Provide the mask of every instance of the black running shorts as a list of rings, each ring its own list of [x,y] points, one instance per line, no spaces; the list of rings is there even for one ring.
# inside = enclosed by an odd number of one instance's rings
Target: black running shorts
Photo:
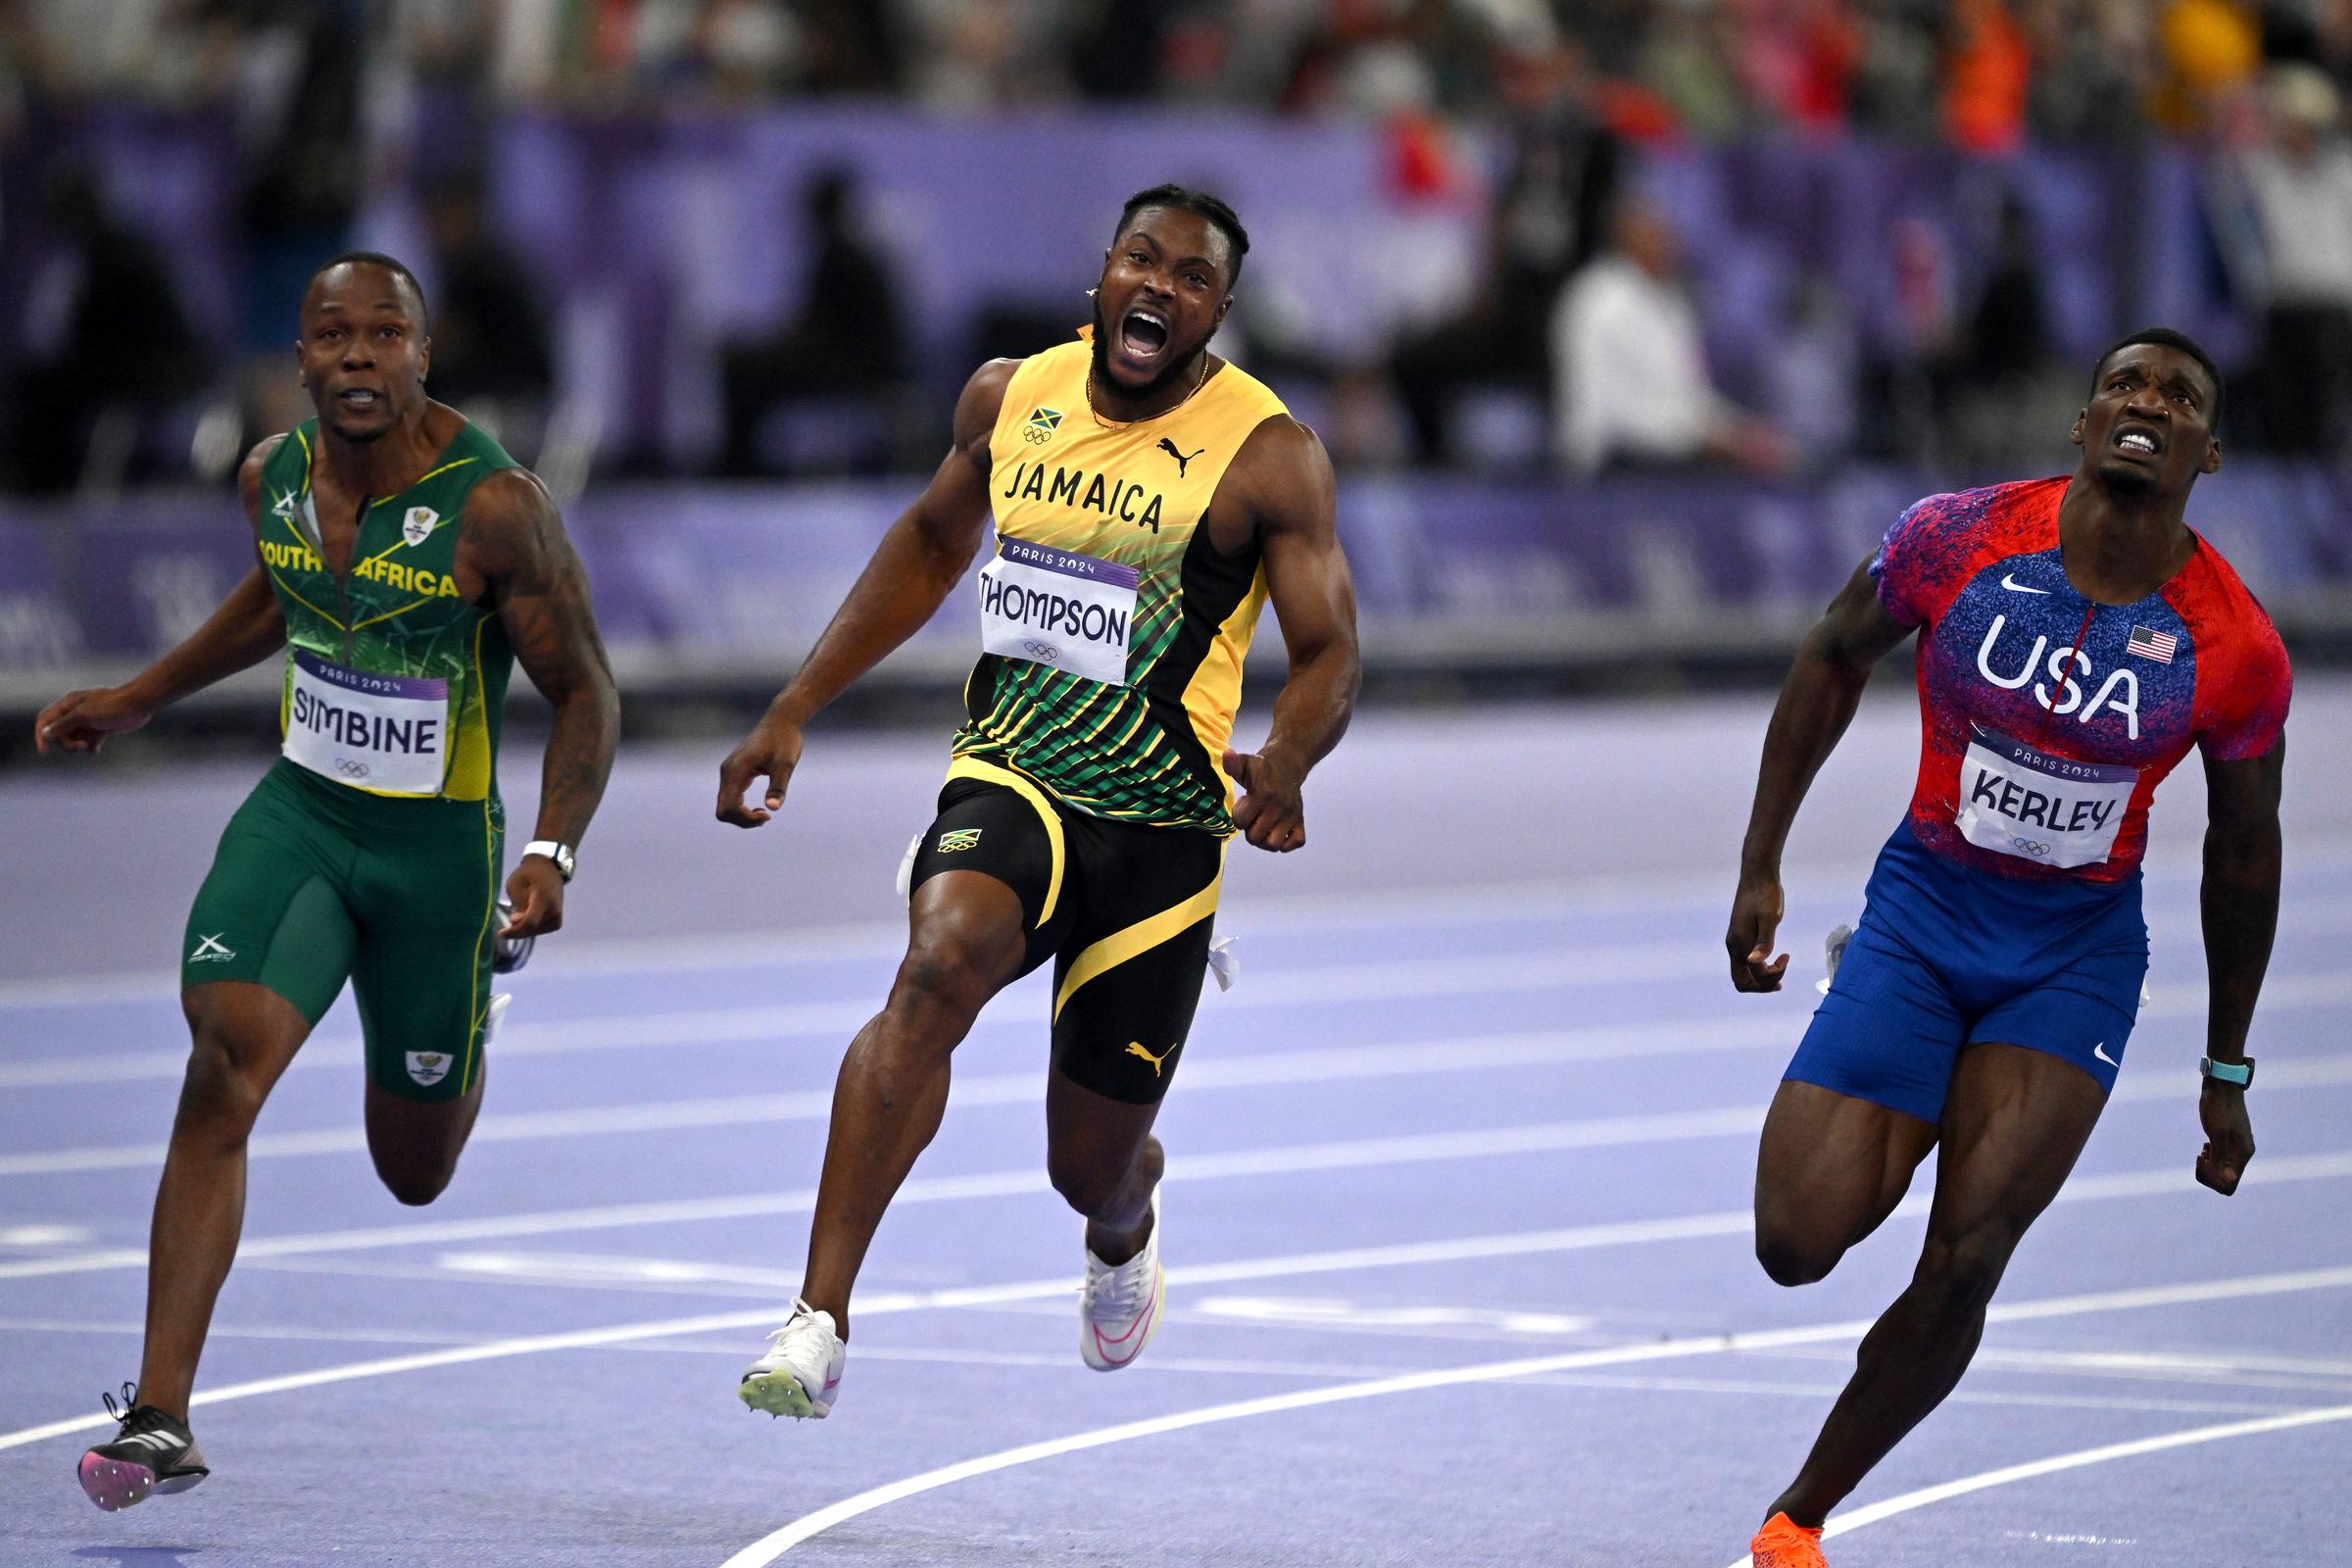
[[[918,844],[909,889],[945,871],[975,870],[1006,884],[1020,898],[1030,933],[1022,973],[1055,959],[1052,1045],[1054,1068],[1081,1086],[1124,1102],[1154,1103],[1165,1094],[1193,1019],[1206,967],[1221,881],[1224,841],[1205,831],[1128,824],[1068,810],[1026,775],[976,758],[957,759],[939,797],[938,815]]]

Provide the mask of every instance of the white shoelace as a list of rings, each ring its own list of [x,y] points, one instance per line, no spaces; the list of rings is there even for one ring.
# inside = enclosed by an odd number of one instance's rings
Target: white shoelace
[[[1141,1312],[1149,1300],[1154,1271],[1148,1265],[1148,1249],[1125,1264],[1110,1267],[1101,1274],[1090,1277],[1084,1288],[1085,1303],[1090,1316],[1102,1316],[1105,1311],[1130,1318]]]

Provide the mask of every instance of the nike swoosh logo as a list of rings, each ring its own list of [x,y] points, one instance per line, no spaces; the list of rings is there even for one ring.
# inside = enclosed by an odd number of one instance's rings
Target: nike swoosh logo
[[[2111,1065],[2120,1066],[2120,1060],[2107,1054],[2104,1050],[2103,1041],[2094,1047],[2093,1054],[2098,1059]]]
[[[2004,574],[2001,585],[2008,590],[2021,593],[2047,596],[2052,592],[2017,583],[2011,574]]]

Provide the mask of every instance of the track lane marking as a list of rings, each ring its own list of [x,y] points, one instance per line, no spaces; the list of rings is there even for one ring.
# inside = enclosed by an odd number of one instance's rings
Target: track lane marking
[[[1742,1017],[1653,1021],[1277,1052],[1210,1059],[1189,1067],[1186,1082],[1195,1091],[1486,1071],[1508,1067],[1788,1049],[1788,1021],[1766,1013]],[[823,1088],[765,1095],[742,1095],[483,1115],[469,1141],[493,1143],[821,1120],[830,1114],[832,1090]],[[0,1178],[161,1168],[169,1145],[145,1142],[0,1154]],[[360,1152],[367,1149],[365,1128],[348,1126],[254,1136],[248,1143],[248,1159],[303,1157]],[[1038,1072],[1012,1072],[962,1077],[954,1091],[954,1103],[967,1107],[1033,1103],[1042,1093]],[[2352,975],[2301,977],[2278,984],[2266,996],[2269,1013],[2330,1005],[2352,997]],[[2352,1052],[2266,1066],[2265,1087],[2323,1088],[2352,1082]],[[2170,988],[2141,1009],[2141,1019],[2202,1017],[2209,1004],[2202,988]],[[2142,1074],[2122,1081],[2111,1099],[2129,1102],[2195,1087],[2176,1072],[2152,1081]],[[323,1065],[346,1065],[334,1056],[321,1056]]]
[[[937,1468],[863,1492],[799,1518],[727,1558],[721,1568],[761,1568],[794,1547],[834,1527],[895,1502],[973,1478],[1061,1455],[1212,1424],[1333,1404],[1477,1383],[1494,1383],[1592,1368],[1860,1338],[1874,1321],[1865,1319],[1754,1332],[1690,1337],[1432,1370],[1217,1404],[1024,1445]],[[2352,1286],[2352,1267],[2338,1267],[2062,1297],[1990,1308],[1987,1323],[2029,1320]],[[2320,1412],[2199,1430],[2219,1436],[2311,1422],[2313,1415],[2335,1419],[2352,1416],[2351,1405],[2340,1416]]]
[[[1995,1469],[1918,1490],[1832,1516],[1825,1524],[1825,1541],[1934,1503],[2029,1479],[2170,1449],[2352,1420],[2352,1403],[2201,1427],[2096,1446]],[[1744,1553],[1727,1568],[1749,1568],[1749,1556]]]

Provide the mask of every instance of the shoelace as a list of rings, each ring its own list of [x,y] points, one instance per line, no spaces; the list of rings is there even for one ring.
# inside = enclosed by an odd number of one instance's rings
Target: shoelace
[[[1136,1258],[1088,1280],[1083,1288],[1085,1302],[1090,1311],[1102,1308],[1130,1317],[1141,1311],[1148,1300],[1152,1281],[1152,1270],[1143,1266],[1144,1254],[1140,1252]]]
[[[136,1407],[136,1390],[134,1384],[126,1382],[122,1385],[122,1396],[119,1403],[115,1394],[103,1392],[101,1396],[108,1417],[127,1426]]]
[[[782,1349],[786,1340],[806,1324],[813,1325],[814,1311],[805,1308],[795,1309],[785,1324],[770,1333],[771,1353]]]

